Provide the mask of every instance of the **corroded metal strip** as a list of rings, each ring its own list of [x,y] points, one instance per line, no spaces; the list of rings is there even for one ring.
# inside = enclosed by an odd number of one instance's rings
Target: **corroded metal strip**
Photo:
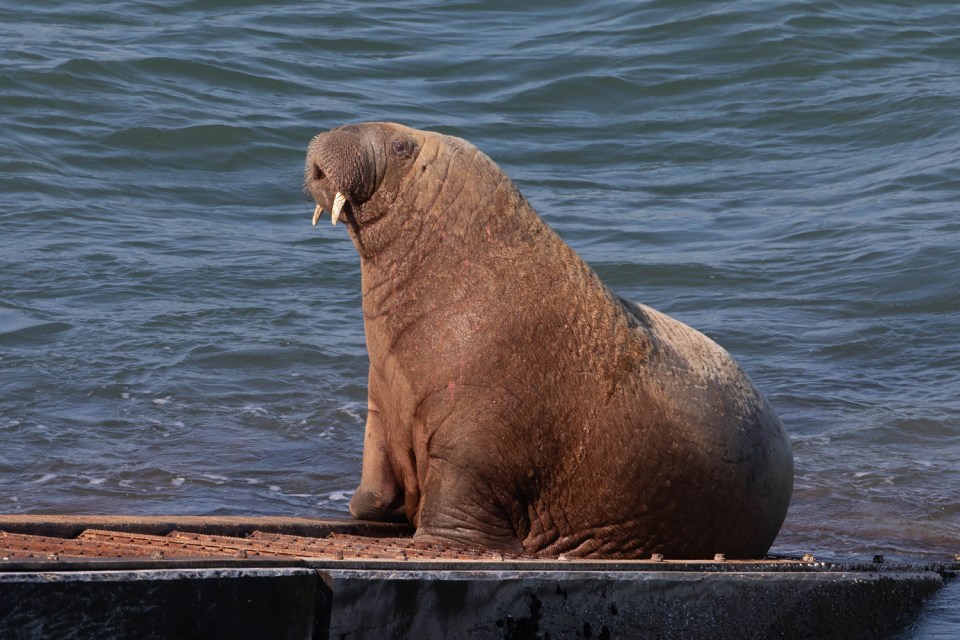
[[[230,516],[120,516],[98,515],[22,515],[0,514],[0,531],[66,538],[74,538],[89,529],[119,531],[157,535],[166,535],[173,531],[186,531],[215,535],[242,537],[254,531],[261,531],[291,535],[317,537],[340,533],[387,538],[410,536],[414,530],[407,524],[361,521],[286,517]]]
[[[333,558],[337,559],[356,558],[360,559],[439,560],[478,560],[499,561],[507,559],[521,559],[527,557],[519,554],[504,554],[499,552],[435,543],[417,541],[411,538],[400,539],[380,538],[341,534],[333,534],[323,539],[307,538],[255,532],[249,537],[271,545],[279,545],[290,548],[306,558]]]
[[[800,559],[727,560],[673,560],[660,557],[628,560],[608,560],[569,558],[536,558],[420,541],[409,537],[370,536],[342,533],[340,528],[317,530],[319,537],[276,533],[280,523],[272,521],[267,531],[257,530],[246,531],[240,536],[214,535],[192,531],[164,531],[164,535],[154,535],[156,523],[146,525],[147,532],[89,529],[69,537],[34,535],[36,531],[0,532],[0,570],[10,571],[13,566],[61,563],[61,558],[74,564],[91,561],[163,563],[169,561],[207,562],[205,558],[234,562],[306,563],[315,567],[342,568],[393,569],[419,567],[425,570],[475,570],[496,565],[501,569],[511,567],[522,570],[579,571],[682,571],[727,572],[771,571],[806,572],[868,571],[894,574],[904,567],[888,563],[818,563],[810,553]],[[940,562],[928,569],[946,576],[960,573],[960,563]],[[131,526],[138,518],[130,517],[123,520]],[[244,519],[244,528],[252,523]]]
[[[172,532],[168,537],[195,544],[251,549],[265,554],[286,555],[309,558],[401,559],[504,560],[505,556],[497,552],[461,547],[453,545],[415,541],[411,538],[382,538],[342,534],[333,534],[323,538],[284,535],[257,531],[242,540],[185,532]],[[513,554],[505,557],[520,558],[524,556]]]
[[[451,562],[518,562],[535,564],[554,563],[566,564],[564,560],[537,559],[526,556],[445,544],[418,541],[411,538],[384,538],[335,533],[324,537],[296,536],[256,531],[245,537],[239,537],[177,531],[164,535],[89,529],[72,538],[37,536],[0,532],[0,548],[8,558],[46,559],[59,557],[98,558],[150,557],[156,558],[191,557],[233,557],[238,558],[279,557],[330,560],[361,561],[365,560]],[[680,562],[657,559],[644,561],[616,561],[620,563],[670,565]],[[767,561],[780,566],[798,562],[789,560]],[[577,561],[577,563],[601,563],[610,561]],[[737,564],[736,560],[724,564]]]
[[[149,546],[135,541],[114,539],[78,538],[66,539],[54,537],[25,535],[0,532],[0,558],[12,560],[25,559],[54,560],[62,557],[75,558],[119,558],[140,557],[161,558],[171,556],[185,556],[196,555],[182,548],[155,546]]]
[[[140,549],[171,555],[198,557],[215,556],[227,556],[244,557],[288,555],[294,554],[271,551],[253,541],[241,538],[222,536],[211,536],[196,534],[184,534],[176,532],[166,536],[158,536],[146,534],[137,534],[98,530],[87,530],[76,539],[95,541],[111,544],[121,544]],[[140,555],[152,555],[147,552]]]
[[[489,551],[416,541],[410,538],[379,538],[342,534],[336,534],[323,538],[292,536],[257,531],[245,538],[175,531],[165,536],[91,529],[74,538],[64,538],[6,533],[0,532],[0,549],[6,558],[21,558],[48,559],[60,557],[92,558],[115,557],[231,557],[252,558],[261,556],[343,560],[404,560],[499,561],[525,558],[519,555],[506,555]]]

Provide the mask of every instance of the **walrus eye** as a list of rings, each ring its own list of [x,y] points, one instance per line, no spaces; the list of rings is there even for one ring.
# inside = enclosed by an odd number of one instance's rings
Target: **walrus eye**
[[[408,141],[404,139],[395,139],[392,144],[393,150],[396,155],[402,158],[408,158],[412,153],[412,144]]]

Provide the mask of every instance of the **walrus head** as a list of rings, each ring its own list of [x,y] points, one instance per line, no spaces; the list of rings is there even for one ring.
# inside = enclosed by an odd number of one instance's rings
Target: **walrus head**
[[[372,223],[379,218],[388,202],[379,202],[377,207],[365,206],[379,194],[396,194],[399,182],[415,162],[423,143],[421,132],[391,123],[367,123],[344,126],[315,136],[309,145],[305,171],[305,187],[317,204],[312,218],[315,225],[324,210],[330,211],[334,226],[342,217],[355,226]]]
[[[313,218],[314,225],[324,211],[330,211],[333,224],[344,219],[361,255],[378,255],[390,244],[406,246],[415,238],[419,250],[441,237],[473,238],[472,242],[459,242],[460,248],[496,241],[502,231],[508,239],[517,235],[504,227],[539,225],[539,219],[501,169],[477,148],[461,138],[409,128],[395,123],[373,122],[342,126],[315,136],[307,149],[304,188],[316,202]]]

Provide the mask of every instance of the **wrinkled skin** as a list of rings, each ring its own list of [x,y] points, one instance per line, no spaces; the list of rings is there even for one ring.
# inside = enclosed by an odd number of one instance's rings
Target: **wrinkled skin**
[[[304,184],[319,206],[329,211],[338,191],[348,200],[341,217],[361,257],[363,309],[370,364],[367,416],[361,482],[350,504],[356,518],[383,520],[408,519],[416,528],[416,537],[548,556],[643,557],[660,552],[668,558],[763,557],[785,517],[792,490],[793,464],[788,438],[776,414],[727,352],[696,331],[656,311],[613,295],[584,261],[543,222],[503,172],[489,158],[464,140],[386,122],[345,126],[317,136],[308,149]],[[602,210],[590,214],[602,225]]]

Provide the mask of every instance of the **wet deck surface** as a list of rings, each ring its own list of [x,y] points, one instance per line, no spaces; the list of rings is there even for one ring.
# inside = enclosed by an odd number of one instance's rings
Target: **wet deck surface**
[[[661,568],[697,565],[731,569],[748,565],[797,569],[811,566],[813,559],[765,559],[749,561],[719,561],[713,558],[696,561],[673,561],[669,559],[619,560],[584,560],[564,557],[539,559],[526,555],[414,540],[411,529],[405,525],[356,521],[286,518],[115,516],[0,516],[0,569],[69,561],[73,565],[87,561],[127,560],[156,566],[157,562],[191,559],[223,560],[234,564],[238,561],[303,560],[336,565],[362,563],[425,564],[439,569],[470,565],[506,564],[541,569],[547,566],[602,565],[606,569],[629,568],[655,564]]]
[[[229,557],[236,558],[285,557],[340,560],[347,559],[406,560],[488,560],[525,559],[522,555],[508,554],[415,541],[410,538],[384,538],[338,533],[332,533],[324,537],[306,537],[254,531],[245,537],[201,534],[176,530],[166,535],[154,535],[95,529],[86,529],[76,537],[68,538],[0,532],[0,558],[7,560],[53,560],[61,558],[146,558]]]
[[[450,569],[494,565],[541,570],[662,570],[741,571],[819,571],[854,567],[850,564],[833,566],[817,561],[812,554],[794,558],[767,558],[752,560],[730,560],[720,557],[697,560],[676,560],[662,557],[628,560],[604,560],[569,558],[536,558],[532,556],[414,540],[408,525],[342,520],[263,517],[122,516],[94,516],[0,515],[0,571],[65,563],[80,569],[84,563],[111,560],[154,566],[169,561],[192,560],[229,563],[274,561],[288,563],[308,560],[311,565],[338,566],[353,565],[406,567],[414,564],[437,569]],[[857,567],[874,571],[895,568],[866,560]]]

